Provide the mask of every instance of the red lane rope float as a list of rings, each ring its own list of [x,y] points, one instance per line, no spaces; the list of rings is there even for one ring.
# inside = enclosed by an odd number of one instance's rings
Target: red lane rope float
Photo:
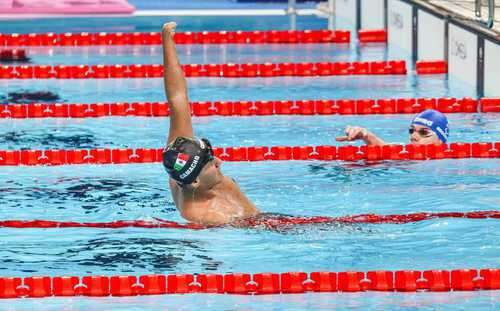
[[[4,277],[0,278],[0,298],[20,298],[24,297],[39,298],[57,296],[90,296],[94,297],[181,294],[198,293],[223,294],[242,294],[246,295],[261,294],[295,294],[309,292],[350,292],[373,291],[396,292],[436,292],[490,290],[500,290],[500,268],[473,269],[439,270],[427,270],[423,271],[411,270],[390,271],[382,270],[363,272],[357,271],[335,272],[310,272],[261,273],[199,274],[143,275],[138,277],[131,275],[103,276],[60,276]]]
[[[448,65],[446,61],[442,60],[421,60],[416,62],[416,71],[418,75],[433,74],[444,74],[448,73]]]
[[[294,76],[304,77],[309,76],[365,75],[403,75],[407,73],[405,60],[392,60],[390,61],[348,62],[293,63],[264,63],[256,64],[252,63],[236,64],[187,64],[182,66],[186,77],[214,77],[237,78]],[[119,65],[57,65],[53,66],[47,65],[0,66],[0,79],[98,79],[121,78],[158,78],[163,77],[163,65],[158,64],[148,65]]]
[[[224,161],[285,161],[289,160],[352,161],[365,160],[369,161],[392,160],[428,160],[478,158],[499,158],[500,142],[478,142],[476,143],[456,143],[437,145],[395,145],[373,146],[355,146],[351,145],[339,146],[279,146],[267,147],[263,146],[251,147],[238,147],[214,148],[214,154]],[[163,149],[148,148],[129,149],[125,148],[119,149],[82,149],[68,150],[60,149],[38,150],[0,150],[0,166],[43,165],[98,164],[113,164],[150,163],[161,162]]]
[[[289,228],[294,226],[327,224],[336,223],[359,224],[403,224],[423,221],[441,218],[458,218],[481,219],[500,219],[500,211],[493,210],[491,211],[451,212],[425,213],[427,212],[405,214],[387,215],[367,214],[337,217],[316,216],[306,217],[275,215],[268,215],[250,218],[239,221],[235,225],[238,227],[276,230]],[[121,220],[110,222],[67,222],[44,220],[6,220],[0,221],[0,227],[9,228],[102,228],[112,229],[132,227],[141,228],[158,228],[187,229],[200,230],[214,227],[204,227],[193,223],[181,224],[176,222],[155,218],[155,221],[137,220]]]
[[[363,29],[358,31],[358,38],[359,42],[364,43],[386,43],[387,41],[387,33],[385,29]]]
[[[213,116],[254,116],[277,115],[337,115],[400,114],[413,114],[421,112],[427,109],[435,109],[445,113],[477,113],[478,109],[482,112],[500,112],[500,98],[483,98],[478,100],[466,97],[467,98],[425,98],[361,99],[315,100],[272,100],[250,101],[215,101],[191,102],[191,114],[196,117]],[[117,102],[113,103],[91,103],[87,104],[73,103],[60,103],[8,104],[0,107],[0,118],[87,118],[119,116],[164,117],[170,115],[168,102]]]
[[[273,44],[278,43],[282,44],[323,43],[350,43],[350,32],[342,30],[303,30],[299,31],[285,30],[281,30],[257,31],[226,31],[210,32],[206,31],[200,32],[177,32],[173,40],[178,44]],[[161,33],[157,32],[142,33],[138,32],[130,33],[108,33],[104,32],[96,33],[47,33],[39,34],[35,33],[25,34],[0,34],[0,46],[76,46],[107,45],[160,45],[162,42]]]

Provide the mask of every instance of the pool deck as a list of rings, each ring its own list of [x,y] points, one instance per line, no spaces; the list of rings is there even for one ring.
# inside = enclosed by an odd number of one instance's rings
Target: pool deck
[[[415,2],[427,7],[432,8],[440,13],[448,16],[466,23],[472,27],[494,36],[500,40],[500,3],[496,2],[494,23],[493,28],[490,29],[484,26],[479,25],[478,21],[482,21],[485,22],[488,18],[488,6],[483,5],[482,10],[482,17],[480,18],[475,15],[475,0],[459,0],[455,1],[443,0],[412,0]]]

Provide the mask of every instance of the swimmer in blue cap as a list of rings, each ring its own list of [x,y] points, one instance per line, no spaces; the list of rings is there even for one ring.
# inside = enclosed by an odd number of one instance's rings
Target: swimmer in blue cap
[[[438,111],[429,109],[418,114],[412,121],[409,129],[410,143],[418,145],[423,144],[434,144],[439,145],[447,142],[449,135],[448,121],[445,115]],[[336,137],[336,140],[341,142],[346,141],[363,140],[368,145],[385,145],[386,143],[380,138],[368,130],[364,128],[356,126],[347,126],[345,130],[345,136]]]
[[[226,224],[258,215],[260,212],[256,207],[244,194],[234,180],[224,175],[221,170],[221,160],[214,156],[210,142],[206,139],[199,139],[194,137],[187,91],[187,83],[179,62],[173,37],[175,33],[176,24],[171,22],[164,25],[162,31],[164,66],[164,83],[170,110],[170,127],[167,146],[163,153],[163,164],[170,177],[169,183],[175,205],[185,219],[191,222],[209,226]]]

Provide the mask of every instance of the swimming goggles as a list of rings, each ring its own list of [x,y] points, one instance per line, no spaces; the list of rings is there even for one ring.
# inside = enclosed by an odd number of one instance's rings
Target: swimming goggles
[[[432,130],[426,128],[422,128],[418,129],[418,130],[413,127],[410,127],[409,130],[409,134],[411,135],[415,132],[416,132],[422,137],[427,137],[432,135]]]

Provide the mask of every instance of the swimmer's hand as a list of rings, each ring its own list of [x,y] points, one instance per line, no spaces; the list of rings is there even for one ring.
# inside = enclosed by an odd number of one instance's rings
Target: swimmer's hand
[[[175,32],[177,24],[174,22],[168,22],[164,24],[162,28],[162,32],[164,35],[168,35],[173,37],[175,34]]]
[[[355,126],[347,126],[345,130],[345,136],[336,137],[336,141],[341,142],[349,141],[362,140],[368,145],[384,145],[385,143],[384,141],[366,129],[361,127]]]
[[[364,140],[368,137],[369,133],[370,132],[366,129],[361,127],[355,126],[347,126],[345,130],[345,136],[342,136],[336,137],[336,141],[343,142],[345,141]]]

